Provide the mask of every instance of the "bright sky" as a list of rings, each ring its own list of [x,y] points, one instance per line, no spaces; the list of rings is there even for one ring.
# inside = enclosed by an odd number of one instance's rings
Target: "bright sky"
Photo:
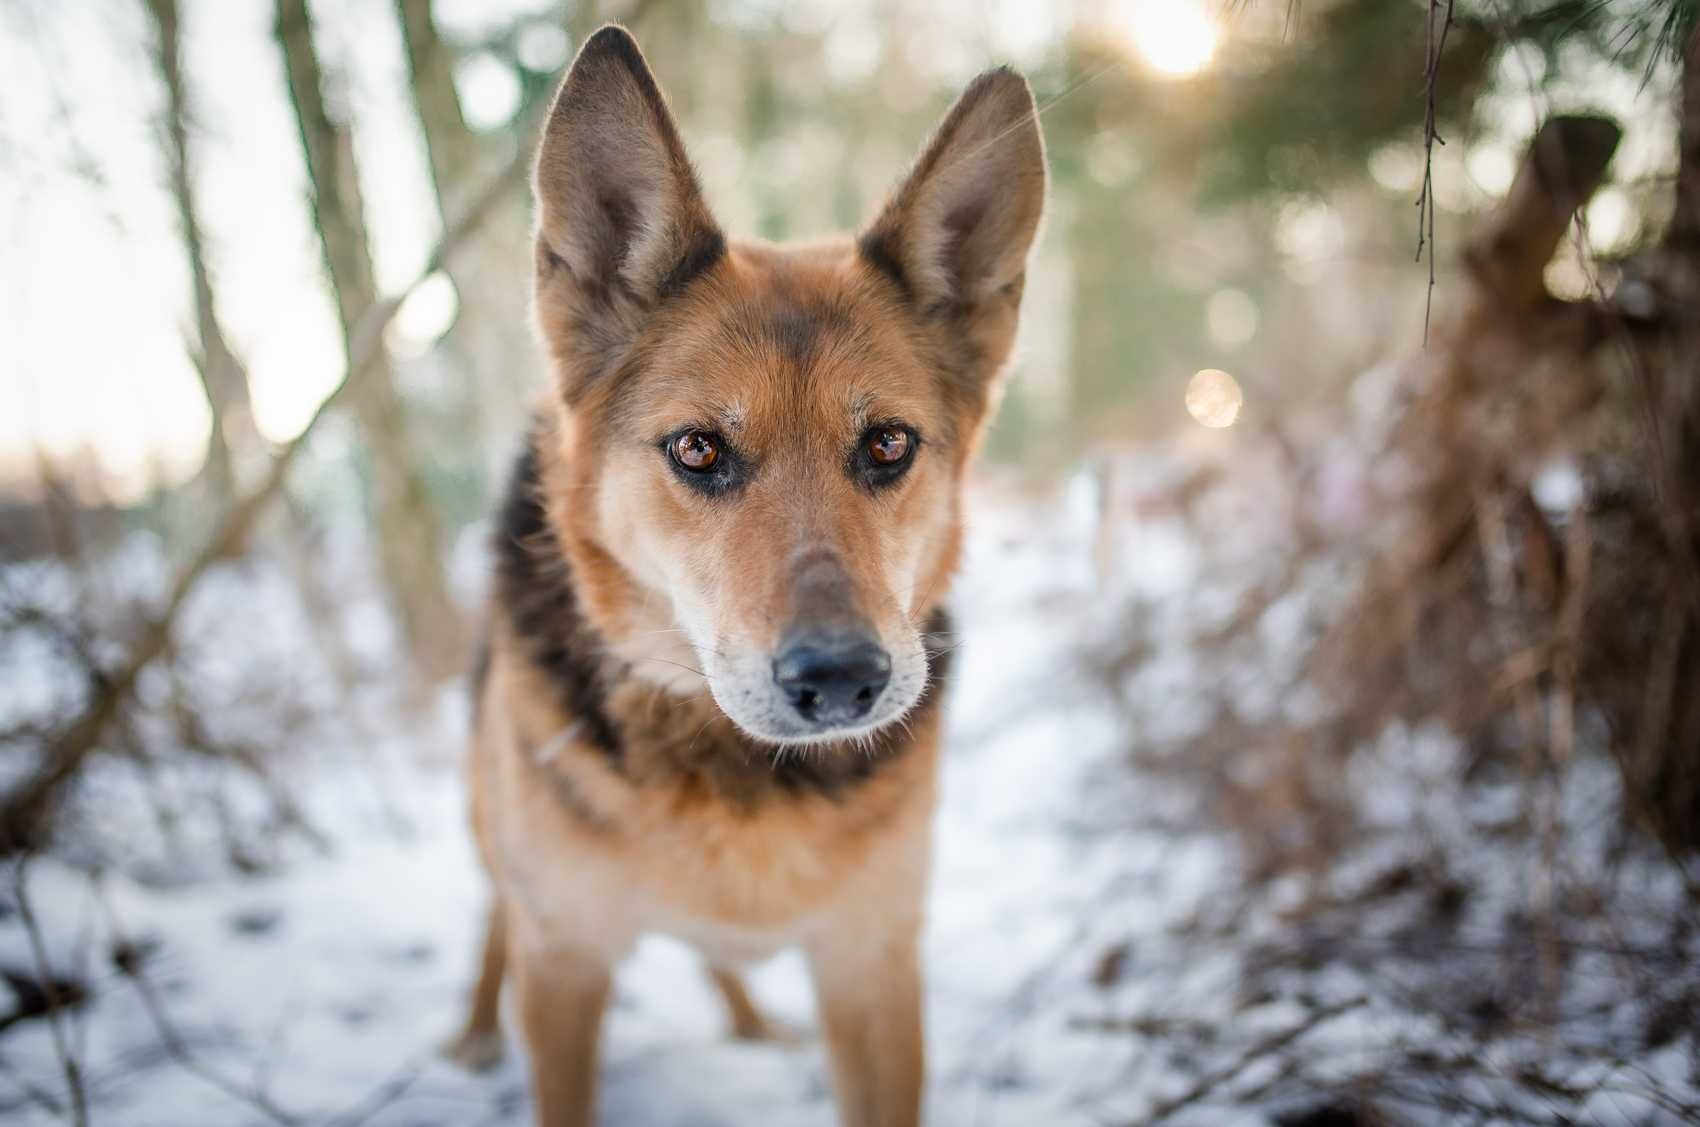
[[[0,482],[30,480],[38,450],[60,458],[93,451],[114,500],[139,500],[152,484],[184,480],[203,456],[210,416],[183,345],[193,327],[189,288],[157,132],[164,97],[150,59],[137,47],[152,37],[141,0],[97,5],[47,0],[14,0],[0,6],[0,71],[9,77],[0,120],[0,338],[7,342],[0,374]],[[196,115],[192,135],[200,200],[222,323],[248,367],[257,425],[273,441],[293,437],[342,373],[341,350],[306,207],[306,181],[272,28],[271,0],[183,0],[185,66]],[[322,61],[350,103],[380,287],[390,292],[413,278],[437,233],[422,143],[408,105],[404,62],[391,0],[347,0],[314,5]],[[850,63],[880,48],[871,5],[810,0],[781,6],[786,20],[833,28],[837,55]],[[985,47],[1018,60],[1060,29],[1054,11],[1022,0],[996,0]],[[511,75],[492,61],[473,58],[457,74],[469,120],[489,124],[505,119],[519,93]],[[439,0],[433,7],[447,34],[467,36],[509,24],[517,14],[558,11],[556,0]],[[446,284],[427,288],[397,319],[424,335],[452,315],[454,296]],[[519,47],[556,66],[571,48],[564,35],[538,34]],[[767,0],[723,3],[725,18],[772,18]],[[960,0],[960,13],[986,25],[986,9],[976,0]],[[956,59],[972,73],[983,58]]]
[[[192,323],[189,288],[156,129],[164,98],[149,58],[137,47],[152,35],[141,0],[94,5],[51,0],[0,2],[0,72],[9,76],[0,125],[0,483],[31,478],[38,448],[52,457],[94,451],[115,500],[138,500],[153,483],[186,479],[203,457],[209,414],[183,345]],[[341,351],[307,210],[304,172],[272,28],[272,0],[183,0],[186,65],[197,115],[193,135],[204,221],[223,323],[249,368],[258,427],[273,441],[293,437],[341,374]],[[409,106],[404,62],[391,0],[316,2],[322,58],[351,106],[380,286],[390,292],[413,278],[437,233],[421,140]],[[1219,0],[936,0],[919,7],[910,33],[928,43],[925,60],[941,80],[966,79],[992,56],[1030,65],[1078,17],[1106,27],[1158,78],[1183,80],[1211,65],[1229,17]],[[868,73],[890,33],[874,0],[718,0],[715,18],[824,34],[827,66],[838,79]],[[1496,194],[1538,109],[1527,93],[1529,60],[1510,58],[1481,112],[1511,144],[1485,137],[1468,150],[1447,146],[1436,174],[1443,187]],[[1669,122],[1648,113],[1634,78],[1600,66],[1606,72],[1582,94],[1607,103],[1631,129],[1616,168],[1624,178],[1652,169],[1670,148]],[[557,11],[557,0],[437,0],[434,7],[448,34],[468,36],[509,24],[517,14]],[[494,61],[472,59],[457,74],[469,120],[493,124],[509,114],[518,88]],[[416,354],[453,315],[455,295],[444,280],[406,306],[390,344],[400,356]],[[729,219],[737,218],[742,179],[762,174],[755,161],[719,159],[735,140],[704,134],[699,157]],[[1609,188],[1590,212],[1602,244],[1633,235],[1634,215],[1621,193]],[[1283,217],[1285,241],[1312,250],[1335,220],[1321,207]],[[563,61],[573,44],[544,28],[519,45],[545,66]],[[1389,145],[1370,170],[1390,190],[1411,172],[1409,154]],[[1234,309],[1210,313],[1232,332]]]
[[[0,339],[7,341],[0,391],[0,479],[29,475],[36,447],[62,457],[85,447],[95,451],[117,499],[133,499],[153,480],[179,481],[197,468],[207,435],[208,411],[183,345],[192,324],[188,281],[155,130],[164,99],[147,57],[137,49],[152,33],[140,1],[98,5],[18,0],[0,7],[0,72],[10,76],[0,123],[0,247]],[[274,441],[292,437],[341,374],[341,349],[305,204],[306,183],[267,0],[188,0],[184,5],[185,68],[193,88],[199,188],[222,320],[249,367],[257,424]],[[318,5],[321,50],[328,70],[349,80],[341,94],[352,101],[379,282],[388,291],[412,279],[437,232],[421,142],[408,106],[401,46],[390,0]],[[448,26],[469,30],[547,5],[547,0],[438,3]]]
[[[1137,54],[1159,75],[1178,78],[1196,74],[1208,66],[1216,50],[1220,33],[1212,8],[1199,0],[1130,0],[1118,11],[1119,19]]]

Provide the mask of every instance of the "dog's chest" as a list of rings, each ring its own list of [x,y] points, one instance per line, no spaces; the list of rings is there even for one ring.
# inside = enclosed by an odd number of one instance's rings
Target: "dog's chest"
[[[715,796],[659,783],[636,788],[593,771],[571,776],[578,807],[534,789],[522,817],[506,826],[504,856],[509,885],[533,915],[567,938],[581,938],[611,949],[627,946],[641,933],[661,933],[681,939],[715,961],[738,963],[759,959],[802,941],[866,895],[879,896],[925,878],[929,797],[924,793],[869,793],[853,804],[812,797],[773,801],[756,810],[740,810]]]
[[[629,808],[621,824],[563,835],[530,836],[537,846],[508,849],[510,875],[531,908],[558,928],[598,930],[598,944],[626,945],[641,933],[664,933],[689,943],[713,959],[735,962],[761,958],[800,939],[853,880],[857,866],[851,845],[794,831],[780,835],[766,824],[694,814],[676,814],[671,818],[633,818]]]

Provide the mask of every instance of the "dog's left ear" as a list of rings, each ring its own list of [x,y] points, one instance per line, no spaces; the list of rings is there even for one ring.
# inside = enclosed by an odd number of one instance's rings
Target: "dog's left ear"
[[[534,173],[540,247],[566,268],[579,289],[601,296],[625,294],[647,305],[679,288],[720,259],[725,243],[705,204],[677,130],[661,92],[635,41],[625,29],[609,24],[587,39],[562,85],[545,127]]]
[[[869,264],[893,278],[922,310],[954,309],[970,314],[989,303],[1011,306],[1019,300],[1028,255],[1041,218],[1046,190],[1046,164],[1035,104],[1026,80],[1007,66],[983,74],[970,85],[943,120],[903,184],[859,240],[859,252]]]

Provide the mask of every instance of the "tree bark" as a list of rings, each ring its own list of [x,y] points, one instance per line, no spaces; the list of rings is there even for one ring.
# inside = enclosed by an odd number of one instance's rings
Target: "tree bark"
[[[1528,153],[1503,201],[1482,229],[1473,236],[1465,251],[1465,263],[1474,281],[1487,292],[1479,300],[1498,317],[1510,306],[1524,310],[1549,300],[1543,273],[1573,221],[1574,214],[1587,203],[1604,179],[1605,170],[1621,138],[1621,129],[1607,118],[1566,116],[1551,119],[1536,133]]]
[[[477,170],[485,148],[467,124],[453,78],[453,56],[437,30],[431,11],[431,0],[395,0],[411,82],[412,95],[424,135],[435,194],[442,214],[452,214]]]
[[[420,668],[429,675],[442,674],[458,665],[464,640],[463,623],[449,595],[443,561],[442,519],[409,442],[407,414],[392,367],[380,353],[371,370],[352,391],[351,406],[372,460],[375,528],[381,565],[400,627]],[[346,350],[363,313],[378,301],[351,132],[346,124],[333,120],[326,105],[324,76],[312,37],[312,22],[305,0],[276,0],[276,36],[282,52],[312,191],[311,207],[334,295]]]
[[[210,407],[211,425],[206,460],[201,473],[219,503],[227,501],[237,489],[233,450],[256,444],[247,376],[220,323],[206,256],[188,137],[192,116],[181,63],[181,34],[177,0],[145,0],[157,37],[155,59],[167,95],[163,122],[170,186],[192,282],[195,330],[191,353]]]
[[[1679,97],[1678,166],[1672,220],[1662,244],[1646,256],[1637,278],[1638,288],[1660,294],[1654,332],[1637,342],[1632,362],[1642,414],[1642,439],[1660,537],[1649,545],[1649,558],[1619,579],[1621,590],[1639,595],[1645,607],[1644,670],[1614,712],[1613,720],[1625,739],[1620,755],[1629,800],[1636,813],[1673,853],[1700,853],[1700,662],[1700,326],[1692,313],[1700,304],[1700,26],[1690,32],[1682,57]]]
[[[531,274],[530,213],[522,201],[492,217],[475,251],[458,259],[450,273],[460,307],[447,343],[450,362],[461,370],[464,401],[461,412],[474,443],[490,454],[482,468],[487,475],[505,465],[535,386],[535,355],[527,324]],[[433,20],[430,0],[394,0],[409,70],[412,98],[424,138],[439,216],[451,217],[502,146],[502,141],[524,148],[533,143],[529,134],[504,138],[479,136],[467,123],[454,81],[454,54]]]
[[[1682,244],[1692,248],[1700,248],[1700,24],[1690,32],[1683,54],[1679,112],[1679,157],[1675,207],[1666,244]]]

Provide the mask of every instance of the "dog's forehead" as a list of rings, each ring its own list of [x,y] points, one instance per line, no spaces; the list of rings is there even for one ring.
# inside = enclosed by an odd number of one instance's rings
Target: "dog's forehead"
[[[654,344],[639,410],[654,430],[694,421],[757,437],[767,432],[815,425],[833,430],[896,418],[925,428],[943,409],[938,387],[918,358],[903,310],[868,286],[849,259],[827,249],[807,248],[793,252],[765,248],[736,254],[730,270],[680,312]]]

